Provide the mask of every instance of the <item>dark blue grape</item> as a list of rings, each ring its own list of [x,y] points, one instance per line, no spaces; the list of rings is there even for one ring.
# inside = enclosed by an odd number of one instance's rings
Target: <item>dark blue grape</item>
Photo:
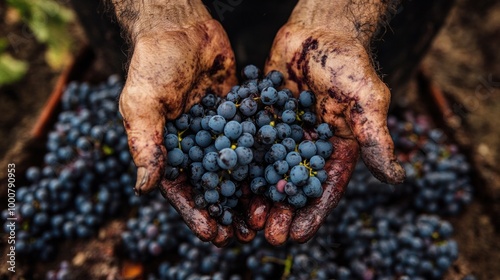
[[[260,71],[255,65],[248,65],[244,67],[242,71],[242,77],[245,79],[249,80],[256,79],[259,77]]]
[[[242,128],[241,124],[235,121],[230,121],[225,125],[224,130],[224,135],[228,137],[230,140],[234,140],[233,141],[238,139],[242,133]]]
[[[218,152],[217,162],[220,168],[225,169],[231,169],[237,165],[238,159],[236,152],[230,148],[225,148],[221,150]]]
[[[260,98],[261,102],[266,105],[272,105],[278,101],[278,93],[274,87],[267,87],[262,90]]]
[[[219,151],[225,148],[229,148],[231,147],[231,143],[230,139],[227,136],[223,135],[219,135],[221,136],[217,137],[214,144],[217,151]]]
[[[230,101],[226,101],[224,102],[218,106],[217,110],[217,114],[221,116],[227,120],[233,118],[236,113],[237,107],[236,109],[236,105],[232,102]]]
[[[256,101],[251,98],[244,98],[240,104],[239,109],[239,110],[243,115],[248,117],[252,116],[256,113],[258,109],[258,105]]]
[[[290,181],[293,183],[298,186],[302,186],[306,184],[308,179],[309,179],[309,173],[306,167],[305,167],[301,165],[297,165],[293,167],[292,166],[290,173]]]
[[[254,144],[254,139],[252,135],[248,133],[245,132],[239,137],[237,141],[237,145],[240,147],[244,147],[251,148]]]
[[[275,128],[269,125],[263,125],[258,131],[256,137],[257,141],[264,144],[273,144],[277,137],[277,132]]]
[[[309,91],[302,91],[299,96],[298,100],[300,105],[305,108],[311,107],[315,102],[315,97],[313,93]]]
[[[226,121],[224,117],[219,115],[215,115],[210,118],[208,125],[212,132],[212,133],[217,134],[223,133],[224,127],[226,123]]]
[[[176,127],[179,131],[183,131],[189,128],[191,117],[189,114],[183,114],[175,120],[175,125]]]
[[[239,165],[246,165],[250,163],[253,159],[253,153],[251,149],[246,147],[238,147],[234,150],[237,156],[237,161]]]

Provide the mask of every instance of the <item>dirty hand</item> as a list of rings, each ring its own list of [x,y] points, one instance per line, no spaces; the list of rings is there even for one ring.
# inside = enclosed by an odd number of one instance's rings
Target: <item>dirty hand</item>
[[[316,95],[316,110],[319,120],[333,125],[336,135],[330,139],[334,150],[324,169],[328,172],[327,182],[323,185],[324,191],[322,196],[311,201],[308,206],[296,210],[287,204],[278,203],[272,204],[262,197],[255,197],[249,206],[247,219],[250,227],[256,230],[264,229],[266,238],[272,245],[281,245],[290,237],[293,241],[306,242],[315,234],[328,214],[338,203],[354,169],[360,151],[364,161],[375,177],[384,182],[395,184],[401,183],[405,176],[404,170],[397,161],[393,151],[394,146],[386,124],[387,113],[390,100],[390,92],[386,85],[381,81],[373,67],[368,50],[371,38],[379,22],[379,17],[387,13],[387,1],[373,1],[368,4],[355,4],[350,0],[339,0],[327,5],[324,1],[314,0],[300,0],[288,22],[279,31],[274,41],[266,67],[266,72],[276,69],[284,73],[286,80],[285,86],[297,94],[300,90],[311,89]]]
[[[157,4],[151,0],[130,2],[121,0],[112,0],[118,20],[129,37],[133,50],[129,65],[127,78],[119,102],[119,106],[128,138],[130,151],[137,168],[137,181],[134,189],[137,194],[147,193],[159,186],[162,193],[183,217],[187,224],[199,238],[205,241],[211,241],[220,246],[228,242],[233,233],[232,226],[221,226],[203,210],[195,208],[192,188],[187,187],[186,175],[182,175],[174,182],[163,180],[167,154],[163,143],[164,127],[167,120],[173,120],[201,99],[208,89],[218,94],[227,93],[232,85],[236,83],[234,55],[225,31],[217,21],[213,20],[200,1],[184,1],[168,2]]]

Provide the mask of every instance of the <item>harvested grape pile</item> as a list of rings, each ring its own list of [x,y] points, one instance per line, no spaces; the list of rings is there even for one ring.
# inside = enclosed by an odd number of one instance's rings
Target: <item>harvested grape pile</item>
[[[48,138],[45,164],[28,169],[26,176],[29,184],[17,189],[18,206],[16,214],[18,221],[16,251],[21,261],[48,261],[56,255],[60,239],[93,238],[101,225],[122,211],[126,211],[126,229],[122,234],[122,248],[128,259],[145,262],[166,259],[153,271],[147,271],[146,279],[279,279],[392,279],[402,276],[412,279],[440,279],[459,255],[459,247],[453,239],[453,227],[444,218],[460,213],[471,200],[473,191],[469,181],[467,160],[454,145],[446,143],[442,131],[433,128],[427,118],[408,114],[403,120],[391,116],[388,123],[401,160],[408,174],[406,184],[397,187],[383,184],[376,180],[361,162],[357,167],[344,197],[314,238],[306,244],[287,243],[279,248],[268,245],[260,232],[250,244],[231,243],[227,248],[220,249],[195,237],[176,213],[157,192],[137,198],[132,192],[135,175],[116,102],[122,84],[112,76],[107,82],[97,86],[73,83],[68,86],[62,101],[63,111]],[[47,272],[47,279],[71,279],[73,267],[65,261],[58,270]],[[5,211],[1,214],[4,219],[10,214]],[[232,92],[225,101],[230,100]]]

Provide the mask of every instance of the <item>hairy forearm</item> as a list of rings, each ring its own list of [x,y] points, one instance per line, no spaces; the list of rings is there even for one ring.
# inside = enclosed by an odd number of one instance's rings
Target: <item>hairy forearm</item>
[[[178,30],[191,25],[196,22],[212,18],[200,0],[107,0],[112,6],[116,15],[117,20],[122,27],[128,37],[133,41],[143,33],[152,32],[160,28],[167,31]]]
[[[298,24],[302,25],[307,28],[325,28],[334,32],[340,32],[353,34],[365,45],[369,45],[375,34],[378,29],[389,21],[389,17],[393,13],[400,1],[401,0],[334,0],[330,1],[316,0],[299,0],[289,20],[289,23]]]

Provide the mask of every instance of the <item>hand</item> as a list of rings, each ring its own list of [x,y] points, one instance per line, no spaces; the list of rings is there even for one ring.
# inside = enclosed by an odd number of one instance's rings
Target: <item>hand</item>
[[[128,137],[129,145],[134,161],[138,168],[137,175],[137,182],[134,189],[137,194],[147,193],[159,185],[162,193],[165,197],[181,215],[187,224],[201,240],[210,241],[219,246],[225,245],[233,235],[233,227],[219,225],[215,219],[211,218],[206,210],[197,209],[194,204],[193,191],[183,174],[174,182],[163,179],[167,153],[163,143],[164,127],[167,120],[173,120],[201,99],[208,89],[218,94],[227,93],[232,85],[236,84],[234,56],[226,34],[220,24],[209,17],[197,17],[197,21],[184,24],[175,28],[166,27],[159,25],[147,30],[141,30],[134,38],[134,47],[127,78],[119,103]],[[245,228],[240,225],[238,229]]]
[[[331,124],[335,129],[335,136],[330,139],[335,150],[325,166],[328,176],[327,182],[323,185],[324,191],[322,197],[311,200],[307,207],[295,210],[287,204],[277,203],[273,204],[261,197],[255,197],[250,205],[248,213],[248,223],[254,230],[265,228],[266,239],[273,245],[282,245],[288,237],[297,242],[306,242],[315,234],[327,216],[338,203],[343,194],[355,166],[360,150],[363,160],[370,170],[379,180],[393,184],[401,183],[405,176],[404,170],[397,161],[393,151],[394,146],[386,125],[387,112],[390,99],[390,92],[386,85],[380,80],[372,66],[370,57],[363,43],[349,32],[337,32],[325,27],[321,28],[308,28],[301,24],[296,24],[289,22],[277,33],[265,71],[276,70],[283,72],[286,79],[285,86],[297,94],[300,90],[311,89],[316,95],[316,110],[319,120]]]

